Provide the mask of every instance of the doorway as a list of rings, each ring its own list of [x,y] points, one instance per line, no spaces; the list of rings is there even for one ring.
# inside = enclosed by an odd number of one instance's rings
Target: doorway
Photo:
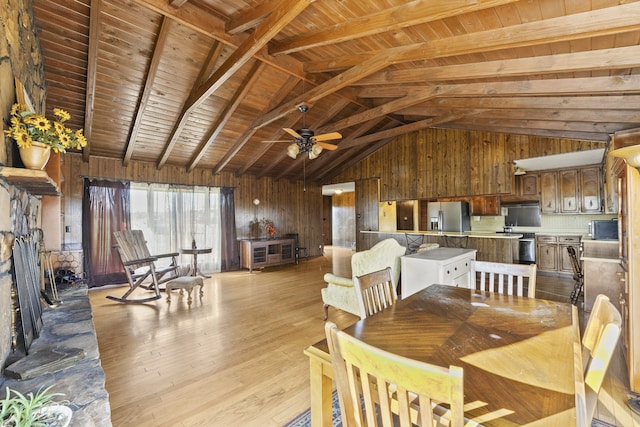
[[[323,199],[323,240],[325,245],[331,245],[351,248],[355,247],[356,236],[355,213],[355,183],[345,183],[326,185],[322,187]]]

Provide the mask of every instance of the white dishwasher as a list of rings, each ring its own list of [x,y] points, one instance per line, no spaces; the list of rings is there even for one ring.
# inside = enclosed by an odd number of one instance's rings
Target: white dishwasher
[[[470,279],[469,266],[471,260],[475,260],[477,250],[473,249],[439,247],[438,248],[401,257],[401,290],[400,295],[403,299],[433,284],[442,284],[456,286],[469,287]]]

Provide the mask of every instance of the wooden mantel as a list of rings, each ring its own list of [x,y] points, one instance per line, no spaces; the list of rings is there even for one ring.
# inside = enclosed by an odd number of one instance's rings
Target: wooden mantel
[[[8,183],[37,196],[60,196],[60,192],[58,187],[55,182],[51,179],[45,171],[20,168],[4,167],[0,167],[0,178],[1,178]]]

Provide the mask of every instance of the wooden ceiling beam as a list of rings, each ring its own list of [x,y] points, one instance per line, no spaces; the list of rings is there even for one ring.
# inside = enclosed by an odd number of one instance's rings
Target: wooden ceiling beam
[[[133,155],[138,134],[149,99],[153,90],[153,86],[162,54],[167,38],[171,21],[163,15],[160,26],[146,76],[144,81],[142,93],[135,109],[134,116],[127,141],[123,163],[124,166],[128,165]]]
[[[602,110],[614,111],[619,110],[630,110],[634,111],[640,109],[640,95],[585,95],[540,97],[534,96],[507,96],[495,97],[491,96],[470,98],[466,97],[443,97],[430,100],[424,104],[426,108],[433,106],[446,109],[454,108],[520,109],[532,108],[530,109],[557,110],[565,109]],[[418,105],[410,108],[420,109],[423,105]],[[405,109],[400,111],[409,111]]]
[[[274,56],[291,53],[322,46],[339,43],[359,38],[396,30],[454,16],[512,3],[518,0],[480,0],[472,2],[465,0],[449,0],[445,2],[438,0],[416,0],[397,6],[388,8],[369,15],[356,17],[343,22],[280,41],[272,41],[269,46],[269,53]]]
[[[405,86],[397,89],[397,94],[401,97],[359,114],[353,115],[330,125],[335,129],[339,130],[374,118],[378,116],[393,113],[433,98],[442,97],[469,97],[532,96],[558,96],[559,94],[570,95],[608,94],[619,93],[623,94],[640,93],[640,76],[628,76],[602,77],[527,81],[473,83],[469,84],[435,86],[426,88],[422,86],[412,88]]]
[[[259,116],[265,114],[281,103],[290,92],[294,89],[299,81],[291,75],[287,80],[274,94],[269,103],[263,110]],[[235,154],[245,145],[258,129],[253,126],[249,126],[244,134],[237,143],[227,154],[219,164],[214,168],[213,172],[218,173],[222,170]],[[239,176],[245,174],[269,149],[274,144],[265,143],[261,143],[259,147],[252,148],[252,155],[251,159],[246,161],[244,167],[236,174]],[[281,138],[283,132],[280,128],[277,132],[274,132],[268,140],[276,140]],[[284,127],[293,127],[299,118],[290,117],[288,122],[283,124]]]
[[[195,109],[207,98],[225,83],[260,50],[264,47],[266,43],[308,6],[313,0],[281,0],[278,8],[262,23],[256,29],[251,38],[247,38],[243,44],[237,48],[213,74],[207,81],[190,94],[180,115],[177,119],[170,137],[165,146],[158,164],[158,168],[162,167],[166,162],[191,112]]]
[[[640,123],[640,106],[635,110],[605,110],[599,109],[550,109],[522,108],[478,109],[480,112],[475,116],[476,118],[497,119],[521,119],[546,120],[576,122],[613,123]],[[472,110],[476,109],[472,105],[458,108],[431,108],[427,107],[411,108],[402,111],[398,111],[397,114],[414,117],[417,120],[427,117],[431,117],[441,115],[453,110]]]
[[[352,166],[365,159],[395,139],[396,138],[387,138],[379,141],[361,150],[359,150],[345,162],[340,165],[335,165],[333,164],[325,169],[323,173],[319,176],[315,177],[317,182],[326,182],[343,172],[347,170]]]
[[[189,0],[169,0],[170,7],[171,6],[177,8],[184,6]]]
[[[251,29],[260,24],[275,8],[279,6],[278,2],[270,1],[262,1],[264,2],[256,7],[250,7],[239,12],[229,18],[225,25],[225,31],[230,34],[237,34]]]
[[[237,91],[236,91],[224,110],[213,125],[212,128],[202,142],[198,146],[187,167],[187,172],[191,172],[198,164],[204,155],[207,149],[217,137],[232,117],[241,102],[249,91],[255,81],[259,76],[264,64],[258,61],[254,61],[253,65]]]
[[[398,136],[426,128],[436,126],[441,124],[455,121],[467,116],[471,116],[476,113],[473,111],[467,111],[459,112],[453,112],[440,116],[426,119],[390,129],[359,137],[352,140],[345,144],[340,145],[340,148],[351,148],[371,143],[379,140]]]
[[[99,43],[101,7],[102,0],[91,0],[90,14],[89,23],[90,21],[89,33],[87,63],[86,88],[85,95],[85,109],[84,134],[87,140],[87,145],[83,148],[82,153],[83,161],[88,162],[90,158],[91,148],[91,140],[93,128],[94,112],[94,107],[96,91],[97,62]]]
[[[473,128],[455,123],[449,123],[445,126],[441,126],[442,128],[466,130],[469,131],[477,131],[510,134],[519,135],[536,136],[548,138],[555,138],[568,140],[589,141],[601,142],[606,143],[609,139],[609,134],[600,134],[585,132],[550,131],[545,129],[521,128],[517,128],[498,126],[480,126]]]
[[[416,68],[402,70],[386,70],[367,77],[353,84],[356,85],[378,85],[416,83],[431,83],[439,81],[468,80],[488,78],[504,78],[516,76],[529,76],[603,70],[628,69],[640,66],[640,45],[582,52],[539,56],[534,57],[451,65],[447,66]]]
[[[322,155],[323,157],[323,162],[314,163],[307,168],[307,173],[311,176],[315,176],[326,169],[328,164],[332,165],[341,163],[345,161],[349,158],[351,158],[351,153],[346,149],[342,149],[341,146],[356,138],[365,134],[378,125],[384,118],[380,117],[364,123],[363,123],[354,130],[345,138],[341,141],[337,142],[338,150],[324,152]],[[389,124],[390,128],[395,125]]]
[[[415,61],[506,49],[532,46],[540,44],[583,39],[593,37],[619,34],[640,29],[640,3],[637,2],[554,18],[484,31],[470,33],[404,46],[386,49],[387,54],[395,60],[389,63]],[[333,72],[353,67],[382,52],[377,51],[358,55],[354,54],[339,58],[332,58],[305,64],[305,71],[309,73],[320,72]],[[404,49],[402,54],[394,53],[399,49]]]

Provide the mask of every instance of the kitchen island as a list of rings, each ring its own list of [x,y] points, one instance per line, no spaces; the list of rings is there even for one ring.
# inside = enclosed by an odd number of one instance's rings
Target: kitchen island
[[[468,231],[464,232],[409,231],[401,230],[394,231],[360,231],[363,244],[362,248],[358,247],[358,251],[368,249],[380,241],[389,238],[395,239],[403,246],[407,247],[406,234],[423,234],[424,243],[437,243],[442,247],[450,247],[476,250],[476,260],[509,263],[519,263],[518,243],[523,234],[515,233],[477,232]]]

